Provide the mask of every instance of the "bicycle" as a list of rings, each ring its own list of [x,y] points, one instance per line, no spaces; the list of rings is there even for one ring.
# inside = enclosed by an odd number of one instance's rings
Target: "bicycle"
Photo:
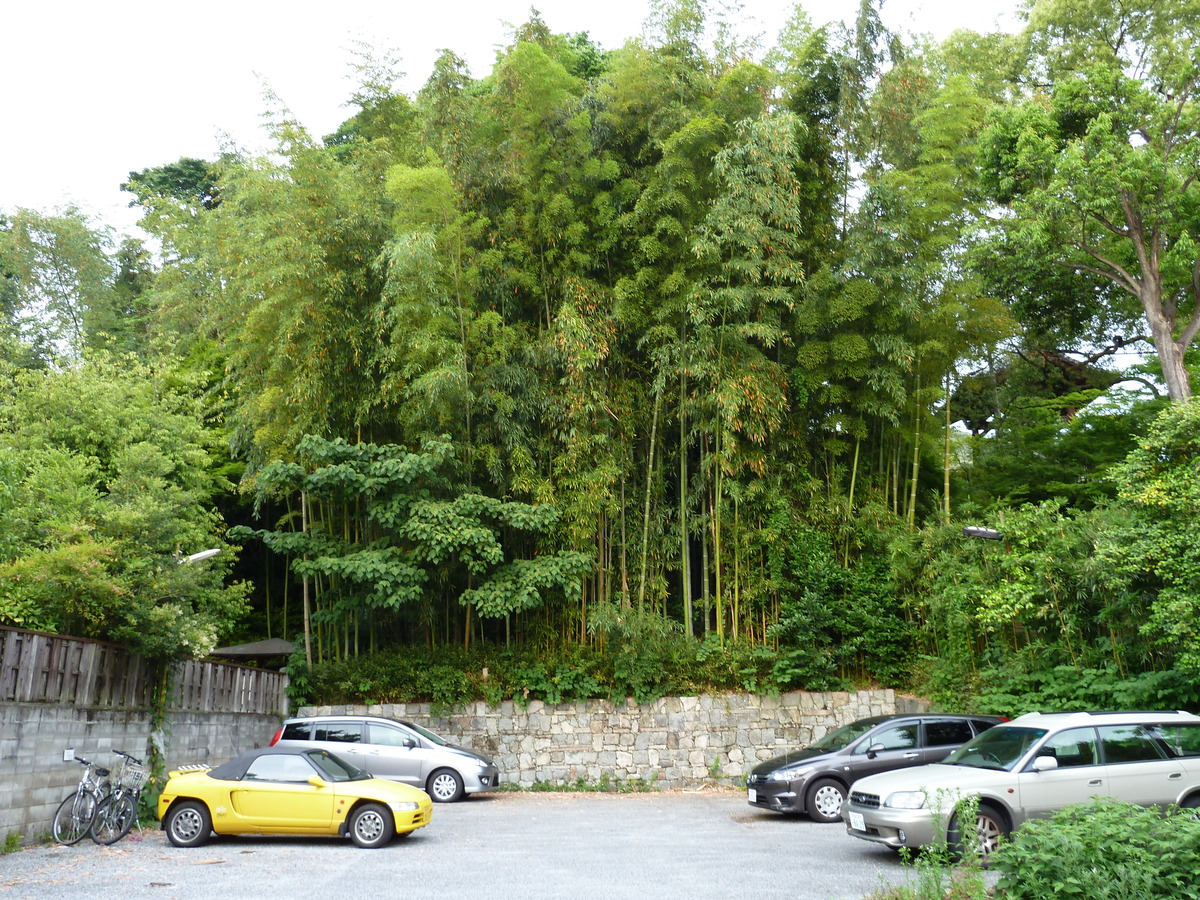
[[[141,790],[146,780],[146,772],[142,761],[123,751],[112,751],[122,758],[120,767],[111,779],[114,786],[111,794],[102,800],[96,808],[90,830],[93,841],[102,845],[109,845],[121,840],[138,820],[138,810]]]
[[[74,760],[84,766],[78,786],[74,792],[62,801],[54,815],[52,833],[57,842],[66,845],[74,845],[90,833],[96,810],[112,789],[107,779],[111,771],[75,755]]]

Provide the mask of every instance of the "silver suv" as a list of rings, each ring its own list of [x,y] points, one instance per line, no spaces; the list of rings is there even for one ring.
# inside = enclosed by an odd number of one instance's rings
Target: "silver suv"
[[[425,790],[435,802],[454,802],[466,795],[495,789],[500,780],[498,769],[490,759],[474,752],[451,744],[435,733],[411,722],[364,716],[317,716],[287,719],[271,741],[271,746],[312,746],[330,751],[377,777],[406,783]]]
[[[1104,796],[1147,806],[1200,808],[1200,717],[1186,712],[1082,712],[1054,714],[1030,713],[987,730],[948,756],[942,763],[872,775],[853,783],[843,817],[850,835],[896,848],[926,846],[944,837],[953,849],[961,849],[961,831],[955,812],[962,800],[977,800],[976,831],[980,851],[985,855],[1028,819],[1044,817],[1065,806]]]

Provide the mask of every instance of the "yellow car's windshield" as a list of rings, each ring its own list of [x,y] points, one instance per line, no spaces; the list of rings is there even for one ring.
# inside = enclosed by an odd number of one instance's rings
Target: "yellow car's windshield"
[[[327,781],[334,782],[356,781],[368,779],[372,777],[369,773],[355,766],[344,759],[324,750],[314,750],[306,753],[307,757],[321,772]]]

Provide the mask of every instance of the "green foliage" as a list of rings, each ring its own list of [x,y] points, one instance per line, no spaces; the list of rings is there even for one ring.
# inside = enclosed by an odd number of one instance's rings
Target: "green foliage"
[[[1080,382],[1092,376],[1085,370],[1063,374],[1058,364],[1068,365],[1067,359],[1036,368],[1013,361],[1013,367],[996,378],[977,378],[961,386],[954,399],[956,409],[968,419],[968,405],[974,405],[979,417],[972,426],[988,432],[996,407],[1003,411],[991,434],[970,439],[970,464],[961,471],[960,502],[982,506],[1036,503],[1059,497],[1082,510],[1106,503],[1116,496],[1116,486],[1107,473],[1135,447],[1136,439],[1162,407],[1162,402],[1122,402],[1120,394],[1101,396],[1112,373],[1096,373],[1097,386],[1080,389]]]
[[[946,837],[947,816],[953,815],[956,821],[973,821],[978,809],[978,798],[968,798],[959,803],[953,811],[940,808],[942,799],[940,795],[934,800],[936,813],[934,820],[935,840],[916,854],[906,847],[900,850],[902,861],[916,873],[915,884],[886,889],[869,895],[868,900],[988,900],[992,895],[984,875],[978,849],[968,841],[965,846],[951,846]]]
[[[1195,339],[1197,318],[1191,282],[1196,259],[1195,210],[1200,191],[1194,179],[1198,110],[1175,99],[1190,92],[1195,79],[1195,61],[1181,46],[1194,46],[1200,22],[1190,1],[1076,4],[1045,0],[1031,7],[1028,38],[1042,90],[1016,99],[998,111],[983,138],[983,165],[994,197],[1007,204],[1009,214],[996,219],[989,238],[1001,266],[1008,264],[1021,289],[1008,280],[1009,294],[1028,310],[1041,305],[1047,329],[1083,343],[1122,345],[1121,334],[1150,334],[1172,400],[1191,397],[1186,353]],[[1175,327],[1179,310],[1192,319],[1192,325]],[[1062,273],[1071,274],[1080,285],[1064,284]]]
[[[0,846],[0,855],[7,855],[15,852],[20,849],[20,843],[23,836],[15,830],[7,832],[2,846]]]
[[[628,779],[614,779],[606,772],[602,772],[598,781],[593,782],[581,777],[573,781],[559,783],[544,781],[535,782],[526,787],[515,782],[502,783],[499,787],[499,791],[527,791],[537,793],[559,792],[574,793],[649,793],[655,790],[654,784],[650,781],[638,778]]]
[[[591,699],[623,700],[626,696],[647,702],[660,696],[748,690],[750,684],[770,692],[773,654],[761,648],[722,648],[713,642],[702,645],[677,633],[665,639],[672,647],[656,647],[655,626],[647,624],[642,631],[625,622],[605,631],[623,649],[576,647],[555,651],[489,645],[468,651],[460,648],[396,648],[367,655],[317,663],[307,670],[300,650],[289,664],[290,694],[294,705],[321,704],[428,702],[447,710],[475,700],[496,704],[506,699],[524,705],[534,700],[556,704]],[[649,655],[658,668],[654,672],[636,660],[636,648]]]
[[[993,713],[1013,717],[1029,711],[1047,712],[1086,709],[1188,709],[1200,705],[1200,688],[1190,676],[1175,669],[1125,676],[1114,667],[1081,669],[1068,665],[1019,669],[1010,662],[1004,665],[987,666],[980,673],[980,689],[974,700],[978,707]]]
[[[641,610],[604,605],[592,607],[588,625],[591,633],[601,638],[605,647],[605,659],[609,666],[611,688],[614,699],[630,695],[639,702],[649,701],[666,694],[670,683],[671,673],[679,668],[679,663],[690,650],[694,654],[694,640],[685,635],[678,624]]]
[[[860,560],[853,568],[838,563],[829,535],[797,522],[785,542],[773,551],[783,597],[779,620],[770,632],[779,642],[779,657],[774,668],[774,679],[780,687],[819,690],[844,690],[864,675],[888,683],[901,683],[906,676],[905,639],[908,629],[896,606],[889,571],[869,559]]]
[[[1171,406],[1156,419],[1123,463],[1115,467],[1111,477],[1130,512],[1105,539],[1101,549],[1102,558],[1118,573],[1118,584],[1149,598],[1150,613],[1142,629],[1145,636],[1166,652],[1182,672],[1194,677],[1200,673],[1200,551],[1194,537],[1194,525],[1200,510],[1200,403],[1193,402]]]
[[[117,641],[151,658],[208,654],[242,614],[248,585],[223,583],[234,561],[212,501],[230,486],[219,474],[218,434],[203,424],[202,409],[187,382],[170,370],[97,354],[76,368],[53,373],[9,373],[0,396],[0,585],[0,621],[24,627]],[[196,565],[179,566],[176,555],[210,547],[226,549],[223,555]]]
[[[309,435],[296,447],[297,462],[275,462],[258,473],[258,483],[265,496],[284,497],[295,495],[325,511],[309,530],[235,528],[235,536],[260,538],[271,550],[292,556],[292,569],[302,576],[326,580],[337,605],[323,611],[328,620],[340,623],[370,609],[396,613],[423,600],[431,586],[453,591],[460,604],[474,607],[486,619],[539,608],[556,595],[578,593],[580,580],[592,563],[584,553],[562,551],[525,558],[514,555],[518,534],[535,540],[554,529],[558,515],[551,506],[499,501],[470,490],[455,494],[449,477],[453,451],[447,440],[428,440],[417,454],[395,445],[354,444]],[[338,522],[354,510],[354,530]]]
[[[1105,354],[1136,344],[1150,324],[1171,397],[1184,397],[1196,250],[1195,108],[1166,98],[1190,96],[1197,22],[1192,0],[1125,5],[1039,0],[1023,37],[959,34],[938,48],[886,32],[873,2],[863,2],[852,27],[814,27],[800,9],[761,65],[725,19],[707,22],[705,2],[656,2],[646,35],[609,54],[582,35],[556,35],[536,13],[516,29],[484,79],[446,52],[415,99],[398,93],[394,58],[362,51],[348,121],[318,141],[272,98],[269,153],[180,161],[130,174],[128,185],[162,254],[112,241],[75,211],[0,217],[0,621],[124,640],[151,654],[203,653],[242,616],[249,585],[226,582],[236,566],[255,577],[253,627],[304,635],[317,665],[291,665],[295,698],[566,701],[722,690],[915,686],[952,707],[1191,704],[1200,663],[1200,565],[1188,527],[1198,516],[1194,410],[1181,409],[1149,426],[1160,406],[1112,390],[1154,368]],[[231,550],[199,567],[174,566],[174,553],[224,545],[225,519],[262,541],[240,562]],[[95,348],[179,353],[174,363],[102,362]],[[965,540],[966,521],[1000,527],[1003,543]],[[245,469],[245,495],[235,499],[227,479]],[[416,665],[395,647],[431,647]]]
[[[113,236],[105,227],[93,227],[85,214],[73,206],[54,214],[45,214],[30,210],[19,210],[0,232],[0,254],[7,290],[11,292],[11,314],[21,339],[44,355],[46,363],[61,358],[78,360],[87,347],[103,344],[95,326],[96,317],[110,324],[117,299],[114,289],[115,265],[109,255]]]
[[[998,851],[993,865],[999,873],[995,895],[1010,900],[1042,900],[1048,896],[1097,900],[1146,900],[1163,897],[1200,898],[1194,875],[1200,862],[1200,820],[1191,809],[1160,810],[1104,799],[1065,808],[1047,819],[1024,824],[1017,839]]]

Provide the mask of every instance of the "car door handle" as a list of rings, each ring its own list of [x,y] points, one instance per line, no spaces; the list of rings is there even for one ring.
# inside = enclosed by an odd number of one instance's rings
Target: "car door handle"
[[[1088,787],[1095,786],[1099,786],[1103,784],[1103,779],[1093,779],[1088,782]]]
[[[1169,780],[1178,780],[1182,778],[1182,773],[1175,772],[1168,775]]]
[[[908,759],[914,759],[919,758],[919,753],[915,752],[908,752],[903,755],[903,758]]]

